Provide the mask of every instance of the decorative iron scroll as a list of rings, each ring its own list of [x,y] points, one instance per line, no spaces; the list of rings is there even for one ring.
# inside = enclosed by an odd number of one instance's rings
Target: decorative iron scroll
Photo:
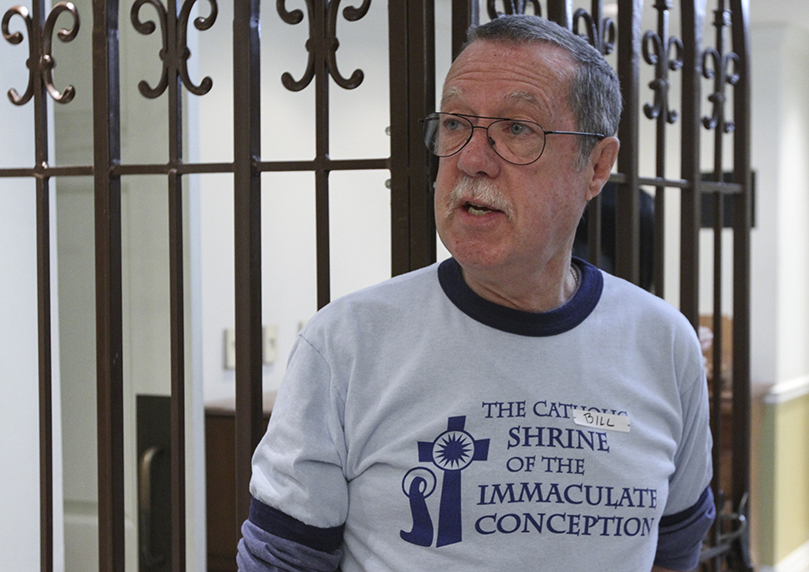
[[[610,17],[603,17],[603,9],[602,2],[598,1],[593,1],[592,14],[581,8],[576,10],[573,17],[573,32],[584,37],[597,49],[604,55],[610,54],[614,51],[616,38],[616,24]],[[586,34],[579,34],[579,22],[584,22]]]
[[[749,494],[745,492],[736,511],[723,510],[717,516],[716,526],[718,527],[717,542],[715,546],[704,548],[700,555],[699,560],[703,566],[715,558],[723,558],[737,565],[731,569],[753,572],[750,543],[750,528],[748,519],[749,509]],[[717,506],[724,507],[727,499],[724,493],[720,491],[717,500]]]
[[[58,17],[63,13],[69,13],[73,19],[73,25],[70,29],[62,28],[58,30],[57,35],[61,41],[66,43],[71,41],[77,36],[80,26],[79,12],[71,2],[62,2],[53,7],[46,20],[40,38],[35,38],[34,23],[26,7],[20,6],[11,7],[5,14],[2,20],[2,32],[5,39],[14,46],[23,42],[23,35],[19,32],[11,33],[9,27],[11,19],[16,15],[21,17],[25,23],[29,40],[29,58],[26,63],[29,70],[28,85],[24,94],[20,96],[16,89],[12,88],[8,91],[8,97],[13,104],[21,106],[30,101],[34,94],[35,84],[35,76],[40,76],[47,91],[57,103],[68,103],[75,97],[75,88],[70,84],[60,93],[53,84],[53,70],[56,66],[56,62],[52,55],[52,38]],[[36,58],[37,40],[41,42],[41,55]]]
[[[503,0],[503,11],[501,12],[497,10],[496,5],[497,4],[496,0],[487,0],[487,8],[488,14],[491,19],[494,19],[504,14],[526,14],[525,10],[528,5],[532,5],[535,15],[542,16],[541,7],[538,0]]]
[[[163,46],[159,53],[163,66],[162,76],[157,86],[153,88],[144,80],[140,81],[138,85],[139,90],[144,97],[152,99],[159,97],[168,87],[169,77],[169,68],[173,65],[177,70],[183,84],[189,92],[199,96],[207,94],[214,84],[210,77],[203,78],[199,85],[195,85],[190,78],[188,70],[188,61],[191,55],[187,42],[190,13],[197,0],[186,0],[183,4],[179,16],[176,21],[178,30],[175,46],[169,46],[168,28],[168,14],[160,0],[135,0],[130,13],[132,24],[137,31],[144,35],[151,35],[156,29],[156,25],[152,20],[142,21],[139,15],[141,8],[145,5],[150,5],[156,10],[161,28]],[[211,28],[215,22],[218,14],[218,8],[216,0],[208,0],[210,7],[210,14],[206,17],[199,17],[194,20],[194,25],[198,30],[203,31]]]
[[[326,69],[338,85],[345,89],[355,89],[361,84],[364,78],[364,72],[359,69],[355,70],[349,78],[342,76],[338,68],[336,60],[336,52],[339,47],[339,41],[336,36],[337,15],[340,7],[340,0],[327,1],[325,8],[326,25],[321,38],[317,32],[323,13],[316,12],[316,0],[306,0],[309,23],[309,38],[304,46],[309,54],[306,71],[300,80],[295,80],[289,72],[285,72],[282,76],[282,83],[290,91],[300,91],[306,88],[311,82],[315,75],[315,58],[317,53],[325,56]],[[278,13],[285,23],[296,25],[303,21],[304,15],[302,10],[287,11],[284,0],[277,0],[276,5]],[[353,22],[362,19],[367,13],[371,4],[371,0],[364,0],[359,7],[348,6],[343,11],[343,17],[348,21]]]
[[[682,42],[679,38],[668,35],[668,16],[672,6],[669,0],[658,0],[654,6],[658,11],[658,32],[648,31],[644,34],[642,45],[642,51],[644,59],[648,64],[655,66],[655,79],[649,83],[649,87],[654,91],[654,102],[645,104],[643,108],[645,114],[650,120],[663,116],[668,123],[675,123],[679,114],[669,106],[669,93],[670,83],[668,77],[668,71],[679,71],[683,66],[683,55],[684,47]]]
[[[733,52],[723,53],[722,39],[724,29],[731,27],[731,15],[729,11],[720,8],[714,12],[715,17],[714,24],[717,30],[717,48],[707,48],[702,55],[702,68],[703,76],[707,79],[714,79],[714,92],[707,97],[712,104],[712,111],[710,116],[703,117],[703,124],[705,128],[711,130],[719,128],[725,133],[731,133],[735,128],[735,122],[725,120],[724,113],[726,100],[725,85],[736,86],[741,76],[736,72],[739,64],[739,56]],[[713,68],[708,64],[713,64]]]

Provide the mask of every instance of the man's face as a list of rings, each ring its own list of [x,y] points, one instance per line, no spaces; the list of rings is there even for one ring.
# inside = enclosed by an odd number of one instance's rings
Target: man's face
[[[542,155],[538,161],[522,166],[510,164],[498,156],[488,142],[483,129],[476,129],[470,142],[457,154],[440,159],[435,190],[436,223],[441,240],[466,271],[516,270],[541,273],[548,263],[568,264],[576,227],[586,202],[595,194],[590,183],[593,171],[590,165],[577,169],[578,136],[549,135]],[[577,131],[576,122],[566,103],[569,83],[574,71],[574,61],[558,47],[543,43],[514,46],[494,41],[477,41],[466,48],[452,65],[445,83],[441,111],[477,116],[531,120],[549,130]],[[476,125],[487,126],[492,121],[472,119]]]

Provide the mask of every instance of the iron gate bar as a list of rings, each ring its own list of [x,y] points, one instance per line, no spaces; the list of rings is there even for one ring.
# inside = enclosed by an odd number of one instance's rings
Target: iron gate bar
[[[40,564],[42,572],[51,572],[54,566],[53,477],[53,434],[52,419],[53,409],[52,376],[50,243],[50,186],[48,177],[38,177],[36,181],[37,267],[37,284],[39,408],[40,521]],[[46,92],[45,84],[36,77],[36,81],[29,80],[29,90],[33,85],[35,148],[35,165],[46,165],[48,161],[48,126]],[[41,61],[44,50],[45,0],[33,0],[32,5],[32,15],[29,30],[29,66]],[[31,80],[34,75],[33,67],[30,71]]]
[[[392,159],[357,159],[335,160],[319,158],[311,161],[304,161],[274,162],[270,161],[257,163],[256,169],[261,172],[304,171],[309,171],[320,170],[326,172],[344,170],[380,170],[391,169]]]
[[[309,12],[310,42],[316,46],[306,45],[309,52],[310,65],[314,65],[315,98],[316,160],[328,158],[330,152],[329,67],[326,52],[327,46],[321,45],[328,39],[326,22],[327,11],[332,12],[335,6],[339,6],[339,1],[321,2],[314,0],[306,0]],[[323,308],[330,300],[330,270],[329,193],[329,171],[323,167],[316,167],[314,171],[315,177],[316,243],[317,309]],[[285,2],[279,2],[279,6]]]
[[[571,16],[571,6],[567,3],[558,3],[553,11],[549,9],[549,18],[551,13],[555,13],[559,24],[570,28],[579,36],[579,22],[584,21],[587,28],[586,38],[592,46],[605,56],[613,52],[615,47],[614,39],[616,34],[615,23],[609,18],[602,18],[603,12],[602,1],[594,0],[591,3],[591,13],[582,8],[577,9]],[[602,229],[603,225],[602,210],[603,196],[599,193],[588,203],[588,260],[597,266],[601,264],[602,240]]]
[[[453,0],[451,15],[451,45],[452,61],[457,57],[466,41],[467,37],[467,32],[471,25],[478,25],[480,22],[480,7],[478,1]],[[491,4],[488,9],[491,11]]]
[[[408,2],[390,2],[388,8],[388,32],[390,119],[391,151],[390,164],[391,228],[391,272],[394,277],[409,270],[410,251],[409,244],[409,210],[408,177],[409,153],[408,136],[410,128],[407,111],[408,95],[407,88],[410,71],[408,64],[408,32],[407,19]],[[395,114],[393,110],[403,110]]]
[[[656,120],[656,176],[664,179],[666,171],[666,126],[676,121],[678,114],[669,107],[669,70],[676,71],[683,67],[683,45],[681,39],[669,35],[669,19],[672,6],[669,0],[660,0],[654,6],[658,12],[658,32],[647,31],[643,37],[643,52],[645,61],[649,64],[655,65],[655,79],[648,85],[654,92],[654,102],[645,104],[644,111],[647,118]],[[657,184],[655,188],[654,202],[655,206],[654,275],[655,293],[661,297],[665,297],[665,279],[666,253],[664,240],[666,225],[666,185]],[[672,47],[675,51],[674,58],[670,59]]]
[[[39,426],[40,448],[39,454],[40,472],[40,553],[41,571],[46,572],[52,571],[54,566],[54,530],[53,510],[54,506],[53,483],[53,411],[51,322],[50,235],[50,187],[48,179],[37,179],[36,183],[37,253],[39,379]],[[40,145],[36,147],[38,155]]]
[[[350,170],[378,170],[391,169],[391,159],[385,158],[378,159],[354,159],[317,161],[313,160],[305,160],[284,162],[264,161],[255,161],[254,170],[258,173],[265,172],[310,171],[318,168],[331,171]],[[164,164],[131,164],[115,165],[110,168],[110,173],[115,176],[136,175],[168,175],[174,173],[181,175],[200,174],[233,173],[235,163],[168,163]],[[52,167],[47,170],[48,176],[75,175],[89,175],[93,173],[92,167]],[[39,175],[32,169],[0,169],[0,177],[46,176]]]
[[[432,213],[432,183],[435,164],[423,143],[417,120],[435,110],[435,16],[433,0],[420,0],[409,2],[388,2],[391,147],[391,275],[397,275],[433,263],[436,257],[435,228]]]
[[[744,185],[739,183],[733,183],[714,181],[702,181],[700,185],[703,193],[716,193],[726,195],[734,195],[747,193],[747,191]]]
[[[65,176],[89,176],[93,174],[93,166],[64,167],[43,165],[33,168],[4,168],[0,169],[0,178],[36,178],[38,179]]]
[[[603,221],[602,214],[603,198],[600,192],[588,203],[588,261],[600,267],[601,262]],[[573,30],[578,34],[578,21],[582,18],[591,22],[593,18],[583,9],[579,9],[572,15],[570,3],[551,2],[549,6],[549,19],[553,19],[558,23]],[[596,47],[600,45],[605,48],[606,44],[599,40],[598,28],[588,33],[588,39],[593,46],[606,56],[606,50]],[[590,4],[594,14],[601,12],[599,2],[595,0]],[[611,46],[609,51],[613,51]]]
[[[186,514],[185,459],[185,356],[184,333],[184,280],[182,175],[175,169],[169,169],[168,180],[169,271],[171,371],[170,377],[171,391],[170,407],[171,505],[171,569],[175,572],[184,572],[186,568],[186,533],[185,518]],[[166,36],[164,45],[168,47],[167,53],[164,57],[164,77],[168,77],[169,159],[172,164],[182,163],[183,157],[181,82],[182,57],[181,52],[188,48],[178,38],[182,33],[178,28],[178,9],[177,0],[167,0]],[[187,11],[188,2],[183,2],[183,13]]]
[[[691,182],[683,179],[669,179],[661,177],[646,177],[638,176],[638,184],[641,186],[649,186],[669,188],[680,188],[682,189],[691,187]]]
[[[640,226],[638,188],[639,158],[639,56],[637,48],[640,44],[643,0],[628,0],[622,4],[618,14],[618,60],[617,73],[620,81],[624,104],[624,109],[619,127],[618,137],[621,142],[621,150],[618,156],[618,171],[626,177],[625,181],[618,184],[616,198],[616,220],[625,222],[616,226],[616,253],[615,270],[617,275],[637,284],[639,279],[639,246]]]
[[[711,413],[710,417],[712,434],[720,436],[720,444],[721,440],[723,422],[722,413],[724,397],[723,382],[722,353],[724,334],[722,323],[722,303],[723,299],[722,286],[722,242],[724,211],[721,193],[715,193],[714,217],[713,226],[714,244],[713,259],[713,310],[712,323],[713,337],[712,368],[713,368]],[[722,478],[724,471],[722,464],[722,446],[713,447],[712,454],[714,471],[712,486],[716,494],[718,508],[723,510],[726,492],[722,487]],[[715,545],[721,546],[722,524],[720,521],[713,529]],[[719,570],[719,562],[715,561],[715,567]]]
[[[724,0],[719,0],[712,24],[715,29],[715,48],[706,48],[702,55],[702,76],[708,79],[714,78],[714,91],[708,96],[708,100],[713,102],[712,116],[702,120],[704,128],[713,130],[713,180],[722,181],[725,126],[724,92],[725,88],[725,79],[721,61],[725,56],[725,28],[729,25],[728,16],[724,8]],[[722,380],[722,351],[724,335],[722,324],[722,236],[724,207],[721,193],[714,193],[713,251],[713,311],[712,322],[714,351],[712,357],[713,371],[711,405],[711,423],[712,433],[721,437],[723,424],[722,415],[724,393]],[[715,546],[722,546],[724,508],[727,491],[723,490],[722,447],[714,447],[712,452],[714,471],[712,485],[716,494],[717,512],[720,516],[712,531]],[[710,55],[714,55],[715,70],[711,70],[707,65]],[[715,558],[714,565],[718,570],[721,562]]]
[[[52,571],[54,566],[53,469],[53,365],[51,284],[50,181],[53,171],[48,172],[49,128],[47,114],[47,93],[58,103],[69,103],[76,91],[69,85],[61,94],[52,84],[52,71],[56,64],[51,54],[52,36],[57,19],[61,13],[69,12],[75,21],[71,29],[59,29],[58,36],[64,42],[73,41],[79,29],[78,14],[72,4],[64,2],[55,5],[47,16],[44,0],[34,0],[30,14],[24,6],[11,7],[2,18],[3,37],[13,45],[23,42],[23,35],[19,32],[11,33],[8,26],[14,15],[20,16],[25,22],[29,45],[29,56],[26,63],[29,70],[27,89],[21,97],[13,87],[7,93],[12,104],[21,106],[33,99],[34,115],[35,165],[32,169],[2,169],[4,176],[34,177],[35,182],[37,273],[38,399],[40,502],[40,568],[44,571]]]
[[[735,122],[726,120],[725,95],[727,85],[735,86],[741,77],[730,70],[737,67],[738,55],[725,49],[725,30],[732,28],[731,13],[725,9],[725,0],[719,0],[718,7],[714,12],[715,48],[708,48],[703,52],[702,69],[704,78],[714,79],[714,92],[707,98],[712,104],[711,116],[703,118],[703,126],[714,131],[714,162],[713,177],[715,181],[722,181],[723,175],[724,135],[735,131]],[[722,434],[722,413],[724,397],[722,378],[722,360],[721,351],[715,348],[722,348],[724,333],[722,329],[722,286],[723,282],[722,259],[724,198],[722,193],[714,193],[714,218],[714,307],[713,314],[714,344],[713,365],[714,369],[713,390],[713,410],[712,429],[717,436]],[[732,506],[729,511],[726,507],[727,491],[722,489],[724,469],[721,464],[721,448],[716,448],[714,452],[715,488],[718,492],[717,504],[722,511],[718,522],[714,529],[714,537],[716,546],[729,545],[736,552],[742,565],[747,565],[748,558],[744,557],[744,538],[739,542],[735,535],[740,530],[744,534],[745,521],[737,515],[745,510],[744,501],[734,502],[734,493],[739,487],[734,481],[735,475],[731,474],[730,493]],[[735,526],[734,520],[739,524],[738,530],[729,532],[726,528]],[[736,395],[732,395],[732,407],[736,409]],[[721,562],[717,559],[714,564],[718,568]],[[713,61],[713,70],[707,65]],[[738,513],[733,511],[737,507]]]
[[[548,0],[547,7],[547,19],[555,22],[569,29],[572,29],[572,0]]]
[[[143,164],[115,165],[110,169],[110,173],[115,176],[136,175],[170,175],[175,174],[179,175],[198,174],[227,173],[232,173],[234,168],[232,163],[169,163],[163,164]]]
[[[354,89],[360,85],[364,76],[363,70],[355,70],[349,78],[343,77],[339,71],[336,60],[336,51],[340,44],[335,33],[340,1],[325,2],[316,0],[306,0],[309,23],[309,39],[305,45],[309,54],[306,72],[300,81],[295,81],[288,72],[281,77],[286,88],[292,91],[302,91],[314,78],[315,86],[316,153],[314,173],[315,177],[317,296],[317,307],[322,308],[331,300],[330,285],[331,280],[329,196],[330,111],[329,88],[330,77],[343,89]],[[302,21],[303,11],[287,12],[284,0],[277,0],[277,12],[285,22],[293,25]],[[350,21],[357,21],[366,15],[370,6],[370,0],[364,0],[358,8],[348,7],[343,10],[344,17]]]
[[[355,170],[391,170],[391,158],[380,158],[378,159],[310,160],[304,160],[283,162],[267,161],[255,161],[254,168],[257,173],[268,172],[282,172],[311,171],[317,169],[332,171]],[[116,176],[139,175],[169,175],[175,173],[179,175],[200,174],[230,173],[234,172],[234,163],[169,163],[162,164],[126,164],[112,166],[109,170],[111,174]],[[93,167],[49,167],[43,175],[31,169],[0,169],[0,177],[60,176],[65,175],[92,175]]]
[[[616,25],[614,21],[608,17],[603,17],[603,0],[596,0],[591,3],[591,13],[583,8],[579,8],[573,13],[572,24],[572,29],[575,34],[579,35],[585,39],[602,54],[606,56],[613,52],[615,47]],[[586,28],[586,34],[579,33],[579,23],[583,21]]]
[[[680,300],[681,310],[694,327],[698,328],[698,281],[685,282],[685,276],[699,269],[698,257],[690,268],[687,263],[691,256],[699,256],[699,242],[702,183],[700,162],[701,138],[700,113],[701,103],[701,61],[705,15],[704,3],[690,0],[681,2],[681,23],[684,67],[682,80],[681,177],[693,184],[681,192],[681,254],[680,275],[681,289]],[[710,535],[712,549],[720,545],[717,533],[718,526],[714,525]],[[721,443],[714,443],[714,470],[716,466],[715,452],[721,448]],[[710,559],[711,554],[707,552],[701,555],[701,560]],[[716,492],[715,478],[711,488]],[[712,424],[716,415],[712,411],[711,420]],[[722,509],[717,502],[717,514]],[[713,566],[719,570],[715,560]]]
[[[703,118],[703,126],[714,131],[714,156],[713,179],[720,182],[723,178],[723,165],[724,135],[733,129],[733,123],[726,121],[725,98],[726,83],[732,83],[726,75],[727,71],[725,64],[733,60],[734,53],[725,54],[725,30],[730,27],[730,14],[726,12],[724,0],[719,0],[718,8],[714,11],[715,47],[706,49],[703,53],[703,76],[709,79],[714,77],[714,92],[707,98],[713,103],[712,116]],[[714,427],[714,434],[721,436],[723,423],[722,412],[725,394],[723,386],[722,367],[722,349],[725,333],[722,327],[723,289],[722,255],[724,212],[724,202],[722,193],[714,193],[714,211],[713,234],[714,241],[713,296],[713,313],[712,326],[714,334],[713,369],[713,392],[712,423]],[[724,471],[721,461],[722,452],[720,447],[714,448],[715,489],[718,493],[718,502],[723,510],[728,492],[722,489],[722,479]],[[721,545],[725,533],[722,519],[713,529],[717,545]],[[715,66],[713,70],[708,66],[709,59],[713,60]],[[717,568],[720,561],[716,561]]]
[[[747,502],[750,485],[749,471],[751,462],[750,445],[751,410],[750,384],[751,380],[750,351],[750,263],[751,249],[750,238],[752,203],[751,172],[751,149],[750,51],[748,34],[749,26],[749,0],[730,0],[732,19],[731,33],[733,49],[739,58],[737,70],[741,76],[734,88],[734,111],[735,117],[733,182],[742,186],[742,192],[731,199],[733,212],[733,277],[734,289],[733,312],[733,405],[732,420],[735,437],[732,444],[733,506],[745,519],[749,516]],[[748,539],[746,534],[735,541],[740,563],[737,568],[746,572],[751,570]]]
[[[235,378],[236,392],[235,415],[235,493],[236,509],[233,523],[239,538],[242,522],[248,517],[250,502],[251,455],[262,436],[262,357],[261,334],[262,307],[261,292],[261,177],[256,167],[261,155],[260,24],[260,0],[241,0],[233,3],[234,17],[233,23],[234,183],[235,314],[236,350]]]
[[[315,96],[316,152],[314,173],[315,177],[317,308],[323,308],[330,300],[330,281],[329,180],[330,169],[327,164],[330,150],[330,129],[329,86],[330,76],[343,89],[353,89],[360,85],[364,77],[362,70],[355,70],[349,78],[343,77],[339,71],[336,60],[336,54],[339,44],[336,34],[336,27],[340,1],[320,2],[316,0],[306,0],[309,25],[309,38],[305,45],[308,55],[306,71],[300,80],[295,80],[289,72],[282,74],[282,83],[288,90],[297,92],[306,88],[315,79]],[[277,0],[276,9],[282,20],[291,25],[299,24],[303,19],[303,12],[299,10],[287,11],[284,0]],[[370,6],[370,0],[364,0],[360,7],[348,7],[343,10],[344,17],[350,21],[357,21],[366,15]]]
[[[121,196],[120,178],[111,173],[110,167],[120,162],[120,101],[118,35],[118,0],[93,0],[93,95],[96,288],[98,471],[99,572],[119,572],[124,570],[125,562],[124,529],[124,463],[122,335]]]
[[[407,130],[409,151],[408,158],[409,230],[410,270],[427,266],[436,261],[436,234],[432,185],[438,161],[432,157],[423,143],[421,128],[417,121],[435,110],[436,79],[435,74],[435,0],[423,0],[408,8],[408,81],[407,92],[408,96],[406,118],[408,122]],[[400,113],[397,109],[391,108],[391,114]]]
[[[699,285],[698,281],[701,196],[702,188],[700,162],[701,137],[700,124],[701,90],[700,66],[703,35],[705,2],[697,0],[682,0],[681,5],[681,25],[683,46],[682,95],[681,103],[682,119],[680,152],[681,156],[681,178],[692,183],[681,192],[680,283],[680,310],[697,329],[699,321]]]

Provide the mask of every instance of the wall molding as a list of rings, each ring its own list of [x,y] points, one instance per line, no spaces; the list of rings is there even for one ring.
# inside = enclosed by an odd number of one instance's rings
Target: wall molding
[[[803,396],[809,394],[809,375],[805,375],[794,379],[778,383],[772,386],[767,392],[764,397],[764,403],[771,405],[783,403]]]
[[[805,542],[802,546],[795,550],[773,567],[769,566],[763,566],[759,568],[759,572],[806,572],[809,568],[809,542]]]

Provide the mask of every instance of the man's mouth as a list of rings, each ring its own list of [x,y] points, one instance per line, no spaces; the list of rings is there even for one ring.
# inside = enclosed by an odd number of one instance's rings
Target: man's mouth
[[[474,216],[482,216],[489,213],[496,212],[501,212],[494,209],[490,208],[486,206],[470,202],[466,202],[463,207],[468,213]]]
[[[505,195],[498,190],[492,181],[468,177],[464,177],[455,185],[447,199],[448,210],[462,209],[474,217],[483,217],[491,214],[500,213],[511,219],[513,210],[511,204]]]

